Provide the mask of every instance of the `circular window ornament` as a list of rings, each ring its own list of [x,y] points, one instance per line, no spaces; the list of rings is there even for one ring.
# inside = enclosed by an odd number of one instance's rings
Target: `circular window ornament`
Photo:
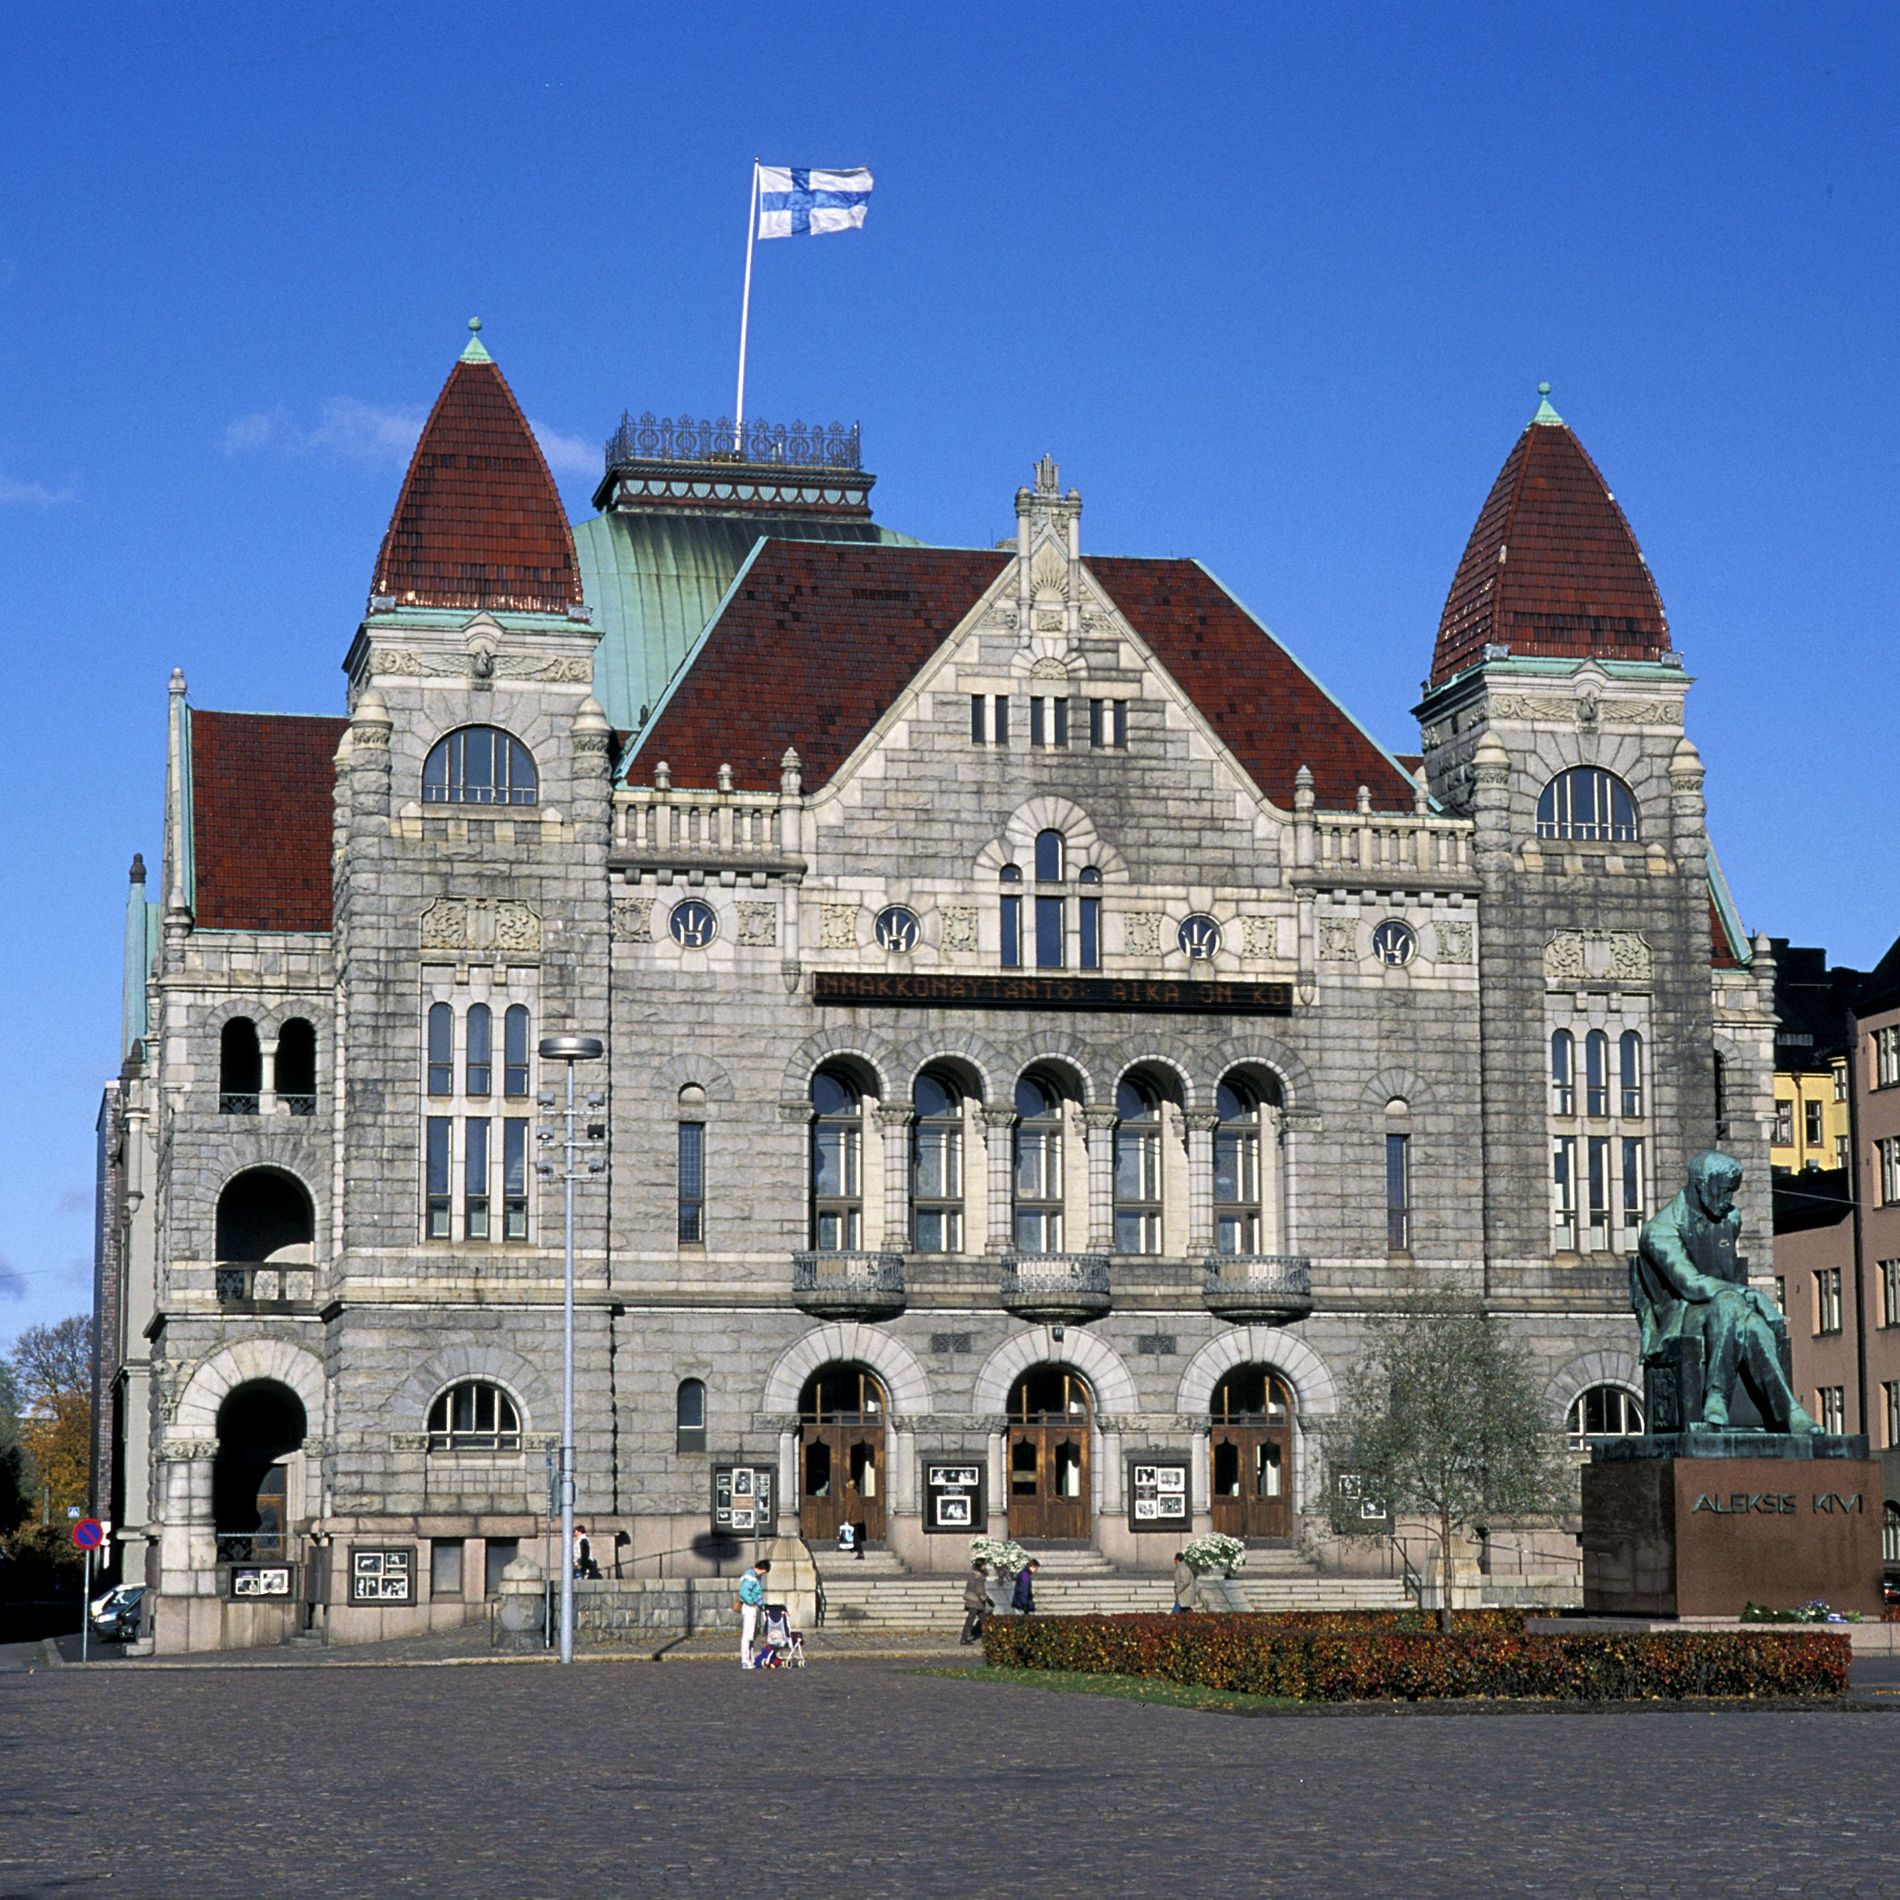
[[[688,899],[676,905],[670,914],[669,927],[673,939],[684,948],[703,948],[709,946],[717,934],[717,916],[710,905],[698,899]]]
[[[1417,949],[1417,937],[1411,926],[1401,920],[1389,919],[1377,926],[1373,932],[1371,941],[1374,955],[1381,962],[1392,967],[1403,967],[1413,962]]]
[[[1204,914],[1195,914],[1183,919],[1176,934],[1179,948],[1192,959],[1211,959],[1219,949],[1221,937],[1220,927],[1213,918]]]
[[[902,953],[913,951],[921,940],[921,927],[919,919],[913,911],[903,905],[892,905],[881,910],[875,918],[874,933],[876,944],[888,951]]]

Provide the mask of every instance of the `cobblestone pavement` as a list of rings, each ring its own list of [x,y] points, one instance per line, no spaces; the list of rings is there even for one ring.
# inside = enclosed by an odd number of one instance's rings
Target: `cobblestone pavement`
[[[581,1668],[45,1669],[0,1677],[0,1896],[49,1900],[56,1896],[591,1895],[1025,1896],[1302,1895],[1889,1895],[1900,1890],[1900,1721],[1885,1713],[1450,1714],[1245,1719],[920,1674],[902,1663],[830,1660],[798,1673],[605,1662]]]

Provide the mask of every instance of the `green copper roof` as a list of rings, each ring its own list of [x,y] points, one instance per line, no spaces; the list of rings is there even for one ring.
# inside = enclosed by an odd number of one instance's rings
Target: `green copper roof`
[[[461,353],[460,361],[485,364],[493,361],[478,337],[483,324],[479,317],[471,317],[468,321],[468,328],[471,333],[469,342]]]
[[[1561,427],[1564,421],[1551,405],[1548,399],[1552,386],[1547,382],[1540,382],[1538,389],[1540,399],[1539,405],[1532,418],[1533,424],[1556,425]]]
[[[831,521],[809,515],[692,515],[639,511],[601,513],[572,527],[583,589],[600,633],[593,687],[610,723],[621,732],[638,728],[642,707],[653,710],[756,543],[764,537],[920,546],[915,540],[860,518]]]

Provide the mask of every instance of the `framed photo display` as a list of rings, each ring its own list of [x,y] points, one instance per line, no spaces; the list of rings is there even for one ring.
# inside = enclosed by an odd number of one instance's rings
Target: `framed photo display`
[[[413,1546],[385,1547],[352,1546],[350,1552],[349,1602],[356,1607],[377,1604],[406,1605],[415,1603],[415,1550]]]
[[[253,1600],[257,1599],[288,1600],[293,1596],[293,1565],[242,1563],[230,1566],[229,1593],[233,1599]]]
[[[711,1525],[714,1535],[737,1536],[768,1536],[776,1534],[776,1472],[773,1468],[744,1465],[717,1465],[712,1470],[712,1508]]]
[[[927,1532],[949,1534],[983,1532],[987,1527],[985,1461],[980,1457],[953,1459],[926,1459],[923,1464],[924,1525]]]
[[[1184,1532],[1191,1528],[1192,1516],[1189,1482],[1189,1459],[1171,1454],[1145,1453],[1128,1457],[1128,1491],[1130,1528],[1136,1532]]]

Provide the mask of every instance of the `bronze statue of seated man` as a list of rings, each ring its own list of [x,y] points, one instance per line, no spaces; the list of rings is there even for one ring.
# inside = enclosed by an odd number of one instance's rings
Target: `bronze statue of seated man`
[[[1783,1362],[1785,1323],[1772,1301],[1748,1286],[1736,1245],[1741,1217],[1733,1202],[1743,1174],[1740,1163],[1724,1153],[1706,1150],[1690,1161],[1687,1186],[1644,1225],[1631,1269],[1631,1302],[1639,1321],[1645,1362],[1678,1338],[1701,1343],[1704,1379],[1699,1418],[1683,1422],[1703,1430],[1729,1430],[1729,1402],[1738,1378],[1744,1381],[1770,1431],[1807,1434],[1817,1430],[1815,1419],[1798,1403]]]

